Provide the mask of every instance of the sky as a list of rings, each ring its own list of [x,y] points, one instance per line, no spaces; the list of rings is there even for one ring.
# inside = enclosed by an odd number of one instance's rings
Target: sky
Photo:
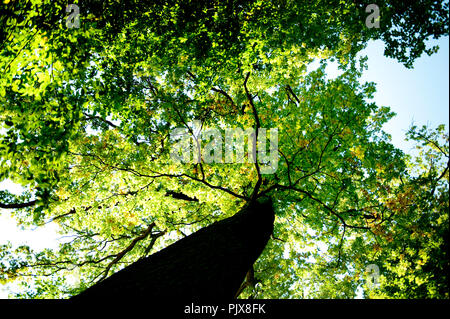
[[[441,124],[446,124],[447,132],[449,125],[449,36],[436,41],[429,41],[434,45],[439,45],[440,49],[437,54],[430,56],[424,56],[415,61],[414,69],[408,69],[394,60],[383,56],[384,44],[380,41],[372,43],[362,54],[366,54],[369,58],[368,63],[369,67],[363,75],[362,80],[377,82],[377,90],[374,100],[379,106],[389,106],[397,115],[384,126],[385,131],[391,134],[393,144],[408,154],[411,150],[411,144],[404,141],[405,133],[412,123],[418,126],[427,125],[434,128]]]
[[[375,82],[377,90],[373,100],[378,106],[389,106],[396,116],[384,125],[384,130],[392,136],[392,143],[398,148],[409,154],[413,151],[413,142],[405,142],[405,133],[413,123],[419,127],[426,125],[434,128],[441,124],[445,124],[448,130],[449,122],[449,36],[436,41],[429,41],[429,45],[439,45],[439,52],[431,56],[423,56],[414,62],[414,69],[408,69],[398,62],[383,55],[384,45],[381,40],[371,42],[359,55],[368,57],[368,68],[361,77],[361,82]],[[328,65],[327,70],[328,77],[333,78],[340,74],[336,63]]]
[[[429,41],[433,45],[438,44],[440,48],[439,52],[431,56],[423,56],[416,61],[413,69],[407,69],[403,65],[392,59],[383,56],[384,44],[380,41],[371,42],[361,54],[368,56],[368,69],[364,72],[362,80],[377,83],[377,91],[374,96],[374,101],[379,106],[389,106],[397,115],[384,126],[385,131],[392,135],[392,143],[406,153],[412,153],[412,144],[404,141],[405,133],[412,123],[418,126],[427,125],[434,127],[440,124],[446,124],[447,132],[449,125],[449,38],[445,37],[437,41]],[[17,227],[9,211],[0,209],[0,246],[10,240],[14,245],[26,244],[37,250],[45,248],[56,248],[59,241],[64,240],[57,233],[56,225],[48,224],[45,228],[22,230]],[[20,193],[20,188],[7,181],[0,183],[0,190],[8,190],[13,193]],[[0,298],[7,298],[7,291],[0,285]],[[331,66],[327,70],[332,78],[336,70]]]

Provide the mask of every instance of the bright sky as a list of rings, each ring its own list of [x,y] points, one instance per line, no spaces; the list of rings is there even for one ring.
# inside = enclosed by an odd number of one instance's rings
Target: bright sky
[[[449,126],[449,37],[437,41],[430,42],[440,46],[439,52],[430,57],[424,56],[416,61],[412,70],[407,69],[396,61],[383,56],[383,43],[379,41],[370,43],[366,50],[362,54],[369,56],[368,64],[369,68],[364,73],[363,80],[377,82],[377,92],[375,96],[375,103],[380,106],[390,106],[392,110],[397,113],[396,117],[387,123],[385,130],[392,135],[393,144],[409,154],[412,146],[404,141],[406,131],[410,126],[412,122],[419,126],[426,124],[434,127],[443,123]],[[33,230],[20,230],[12,219],[9,211],[0,209],[0,246],[10,240],[14,245],[26,244],[38,250],[48,247],[56,248],[60,237],[56,232],[56,227],[50,224],[45,228]],[[6,189],[14,193],[20,193],[20,189],[8,182],[1,182],[0,190]],[[7,298],[7,293],[5,287],[0,287],[0,298]],[[329,74],[333,73],[332,67]]]
[[[430,44],[439,45],[440,49],[437,54],[430,56],[423,56],[415,62],[414,69],[408,69],[394,60],[383,56],[384,44],[380,41],[372,43],[363,53],[369,56],[368,69],[363,76],[363,80],[377,82],[377,91],[375,95],[375,102],[380,106],[388,106],[398,115],[385,125],[385,130],[392,135],[393,144],[407,153],[411,151],[411,144],[404,142],[405,133],[412,123],[418,126],[427,125],[434,128],[441,124],[446,124],[447,131],[449,127],[449,36],[436,41],[429,42]]]
[[[426,125],[434,128],[441,124],[446,124],[447,130],[449,126],[449,36],[436,41],[430,41],[429,45],[439,45],[440,49],[438,53],[431,56],[423,56],[414,62],[414,69],[408,69],[393,59],[388,58],[383,55],[384,45],[382,41],[371,42],[364,51],[360,52],[360,56],[368,55],[368,70],[364,71],[361,82],[375,82],[377,91],[374,95],[374,101],[379,106],[389,106],[397,115],[384,126],[385,131],[392,135],[392,143],[406,153],[411,153],[411,143],[405,141],[405,133],[413,123],[419,127]],[[337,64],[331,64],[327,69],[327,74],[333,78],[338,74]]]

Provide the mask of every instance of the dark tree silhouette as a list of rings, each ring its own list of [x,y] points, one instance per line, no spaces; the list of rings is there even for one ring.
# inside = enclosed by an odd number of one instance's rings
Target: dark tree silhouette
[[[262,201],[249,203],[243,209],[233,216],[206,227],[154,254],[138,261],[89,288],[77,296],[72,297],[73,300],[123,299],[160,298],[205,299],[230,299],[234,297],[243,281],[245,276],[264,249],[273,231],[274,213],[271,199]]]

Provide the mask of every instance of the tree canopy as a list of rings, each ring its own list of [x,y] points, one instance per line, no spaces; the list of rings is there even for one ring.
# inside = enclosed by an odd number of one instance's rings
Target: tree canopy
[[[388,107],[377,106],[372,100],[376,84],[360,82],[367,60],[356,56],[370,40],[384,40],[385,54],[410,68],[418,57],[438,51],[426,45],[428,39],[448,35],[448,3],[439,1],[376,1],[380,11],[379,29],[366,26],[368,2],[360,1],[187,1],[73,1],[79,8],[79,26],[70,26],[66,2],[45,0],[9,1],[1,3],[0,62],[2,73],[0,77],[0,180],[8,179],[24,187],[20,197],[5,191],[0,192],[0,208],[10,209],[19,224],[29,228],[57,222],[62,233],[71,237],[56,250],[33,251],[30,247],[7,244],[0,246],[0,281],[17,282],[22,286],[17,298],[60,298],[74,295],[101,279],[199,229],[235,214],[245,203],[264,196],[272,198],[276,216],[273,235],[254,267],[254,280],[239,295],[243,298],[353,298],[361,288],[367,297],[405,298],[448,298],[448,134],[442,125],[436,129],[411,127],[409,135],[423,152],[414,160],[392,145],[382,126],[394,115]],[[171,156],[174,129],[183,128],[194,136],[198,122],[203,130],[211,128],[224,132],[228,128],[278,129],[277,166],[274,174],[263,174],[261,160],[229,163],[175,162]],[[368,264],[378,265],[381,274],[377,287],[366,284],[365,271]],[[331,61],[337,61],[343,74],[328,80],[324,67]],[[321,62],[316,70],[308,68],[315,59]]]

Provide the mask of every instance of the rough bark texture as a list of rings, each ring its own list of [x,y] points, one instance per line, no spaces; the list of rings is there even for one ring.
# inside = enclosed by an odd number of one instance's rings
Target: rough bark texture
[[[164,249],[127,267],[72,298],[74,300],[121,299],[180,298],[189,300],[210,299],[232,299],[238,290],[247,272],[263,251],[273,231],[274,213],[271,200],[249,204],[235,215],[204,228],[178,241]]]

